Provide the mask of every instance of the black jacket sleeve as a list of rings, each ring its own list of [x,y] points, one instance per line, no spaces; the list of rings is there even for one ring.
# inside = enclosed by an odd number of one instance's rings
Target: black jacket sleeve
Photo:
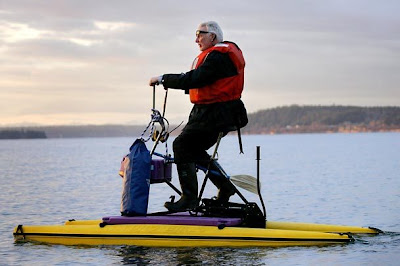
[[[198,68],[185,73],[179,74],[164,74],[162,84],[167,88],[183,89],[188,93],[189,89],[194,88],[200,88],[204,86],[212,83],[219,79],[228,77],[236,75],[237,73],[236,67],[235,67],[228,54],[216,51],[212,51],[207,57],[201,66],[198,67]]]

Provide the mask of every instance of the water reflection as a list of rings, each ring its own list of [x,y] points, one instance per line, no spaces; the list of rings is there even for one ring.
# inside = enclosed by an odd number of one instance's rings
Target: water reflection
[[[150,248],[131,246],[124,246],[119,249],[117,255],[121,257],[121,262],[124,264],[131,264],[140,265],[149,264],[156,256],[156,254],[153,254],[149,255],[149,253],[152,253],[150,249]]]
[[[131,246],[122,246],[116,252],[116,256],[121,257],[121,262],[124,264],[129,264],[144,265],[148,264],[177,265],[245,265],[265,265],[265,261],[268,256],[268,252],[275,249],[273,248],[201,248],[192,248],[188,247],[182,248],[155,248]]]

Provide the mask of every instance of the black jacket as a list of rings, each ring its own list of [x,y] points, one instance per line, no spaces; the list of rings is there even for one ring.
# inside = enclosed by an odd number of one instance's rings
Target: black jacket
[[[220,79],[236,75],[237,73],[236,67],[235,67],[228,54],[215,51],[210,52],[205,61],[197,68],[185,73],[179,74],[167,74],[163,75],[163,80],[162,82],[165,88],[183,89],[187,94],[191,88],[200,88],[204,86],[212,83],[219,79]]]
[[[247,113],[243,103],[240,99],[227,102],[220,102],[209,104],[195,104],[190,114],[188,122],[184,130],[209,131],[217,131],[226,133],[244,127],[247,123]],[[206,85],[214,83],[216,80],[232,76],[237,75],[237,71],[228,54],[216,51],[212,51],[207,57],[205,61],[198,68],[182,74],[164,74],[162,84],[167,88],[182,89],[188,94],[190,88],[200,88]]]

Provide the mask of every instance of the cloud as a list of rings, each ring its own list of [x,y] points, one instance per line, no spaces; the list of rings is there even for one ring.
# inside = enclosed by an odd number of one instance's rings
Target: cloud
[[[28,118],[53,123],[68,123],[72,121],[104,122],[141,120],[147,122],[151,94],[147,82],[151,76],[167,73],[180,73],[188,70],[194,57],[199,53],[195,43],[194,30],[201,21],[217,20],[223,28],[226,39],[236,41],[242,49],[246,59],[246,70],[244,100],[250,112],[279,105],[300,104],[399,105],[400,39],[400,4],[396,1],[316,1],[312,0],[292,1],[205,1],[200,3],[188,1],[54,1],[32,1],[8,0],[2,2],[0,9],[0,105],[2,109],[0,116],[0,125],[14,120],[24,121]],[[186,96],[180,91],[171,91],[168,101],[168,117],[179,120],[186,119],[191,106]],[[159,102],[163,101],[163,90],[158,90]]]

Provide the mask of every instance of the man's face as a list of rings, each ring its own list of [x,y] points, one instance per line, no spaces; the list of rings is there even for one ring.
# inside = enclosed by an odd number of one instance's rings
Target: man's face
[[[196,32],[196,43],[198,43],[200,51],[203,51],[213,46],[213,41],[215,38],[215,37],[214,33],[209,33],[204,25],[203,27],[199,27]]]

